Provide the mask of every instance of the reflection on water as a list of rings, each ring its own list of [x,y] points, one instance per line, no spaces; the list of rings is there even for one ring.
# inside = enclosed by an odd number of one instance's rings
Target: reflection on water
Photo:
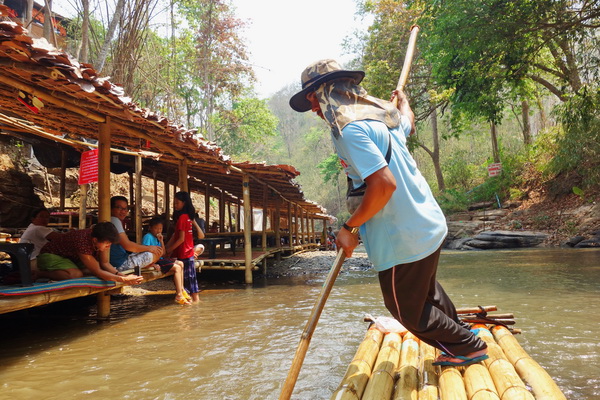
[[[89,317],[90,301],[84,299],[0,317],[0,399],[114,399],[277,399],[304,327],[325,277],[305,277],[273,281],[250,288],[203,292],[201,306],[183,308],[172,303],[172,295],[119,299],[114,301],[111,322],[98,323]],[[438,277],[458,306],[497,305],[501,312],[513,312],[523,333],[518,339],[531,356],[547,369],[570,399],[590,399],[600,397],[600,345],[597,337],[600,314],[600,252],[596,250],[541,250],[485,252],[443,252]],[[385,315],[375,271],[344,271],[338,279],[314,334],[294,392],[294,399],[327,399],[337,386],[365,333],[364,314]]]

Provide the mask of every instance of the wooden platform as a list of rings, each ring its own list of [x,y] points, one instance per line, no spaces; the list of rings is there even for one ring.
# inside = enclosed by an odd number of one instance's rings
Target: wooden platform
[[[437,356],[437,350],[427,344],[420,342],[412,333],[383,333],[373,325],[369,329],[354,358],[350,364],[340,385],[330,398],[333,400],[398,399],[441,400],[514,400],[567,399],[546,371],[525,352],[513,335],[506,327],[478,324],[472,328],[479,328],[477,335],[488,344],[488,359],[476,364],[464,367],[433,366],[432,363]]]
[[[109,312],[110,300],[110,294],[120,293],[124,285],[121,283],[117,283],[113,287],[75,287],[42,293],[10,296],[0,296],[0,314],[26,309],[69,299],[96,294],[98,295],[99,311],[99,315]],[[165,277],[165,275],[157,271],[142,271],[144,282],[148,282]]]
[[[217,249],[215,258],[209,258],[208,254],[204,253],[199,258],[203,263],[202,269],[207,270],[245,270],[245,256],[243,247],[236,249],[235,256],[229,248],[223,249]],[[276,248],[277,247],[271,247],[264,250],[261,248],[252,248],[252,258],[253,270],[258,270],[260,265],[265,259],[273,256],[279,253],[283,255],[290,254],[295,254],[299,252],[318,248],[320,244],[314,243],[299,245]]]

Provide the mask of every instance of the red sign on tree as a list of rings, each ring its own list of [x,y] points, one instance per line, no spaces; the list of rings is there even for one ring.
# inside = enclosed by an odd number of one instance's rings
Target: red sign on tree
[[[80,165],[80,171],[78,184],[80,185],[98,181],[98,148],[93,150],[86,151],[81,154]]]
[[[502,171],[502,164],[500,163],[493,163],[488,166],[488,176],[490,177],[500,175]]]

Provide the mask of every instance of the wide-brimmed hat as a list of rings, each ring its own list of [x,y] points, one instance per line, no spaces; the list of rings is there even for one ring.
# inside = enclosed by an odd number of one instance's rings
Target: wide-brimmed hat
[[[354,71],[342,70],[339,64],[334,59],[323,59],[315,62],[308,66],[301,74],[302,90],[291,97],[289,103],[292,109],[299,112],[303,112],[311,110],[311,103],[307,100],[306,95],[310,92],[314,90],[324,82],[339,78],[354,78],[355,84],[359,84],[366,74],[362,71]]]

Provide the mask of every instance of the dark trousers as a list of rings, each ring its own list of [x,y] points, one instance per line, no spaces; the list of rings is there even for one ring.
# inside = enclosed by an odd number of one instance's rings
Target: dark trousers
[[[441,251],[441,247],[436,252],[422,260],[410,263],[397,265],[392,268],[379,273],[379,280],[385,304],[387,308],[395,318],[399,321],[412,333],[422,341],[451,355],[464,355],[487,348],[485,342],[478,338],[459,320],[454,305],[440,284],[436,280],[436,274],[439,256]]]

